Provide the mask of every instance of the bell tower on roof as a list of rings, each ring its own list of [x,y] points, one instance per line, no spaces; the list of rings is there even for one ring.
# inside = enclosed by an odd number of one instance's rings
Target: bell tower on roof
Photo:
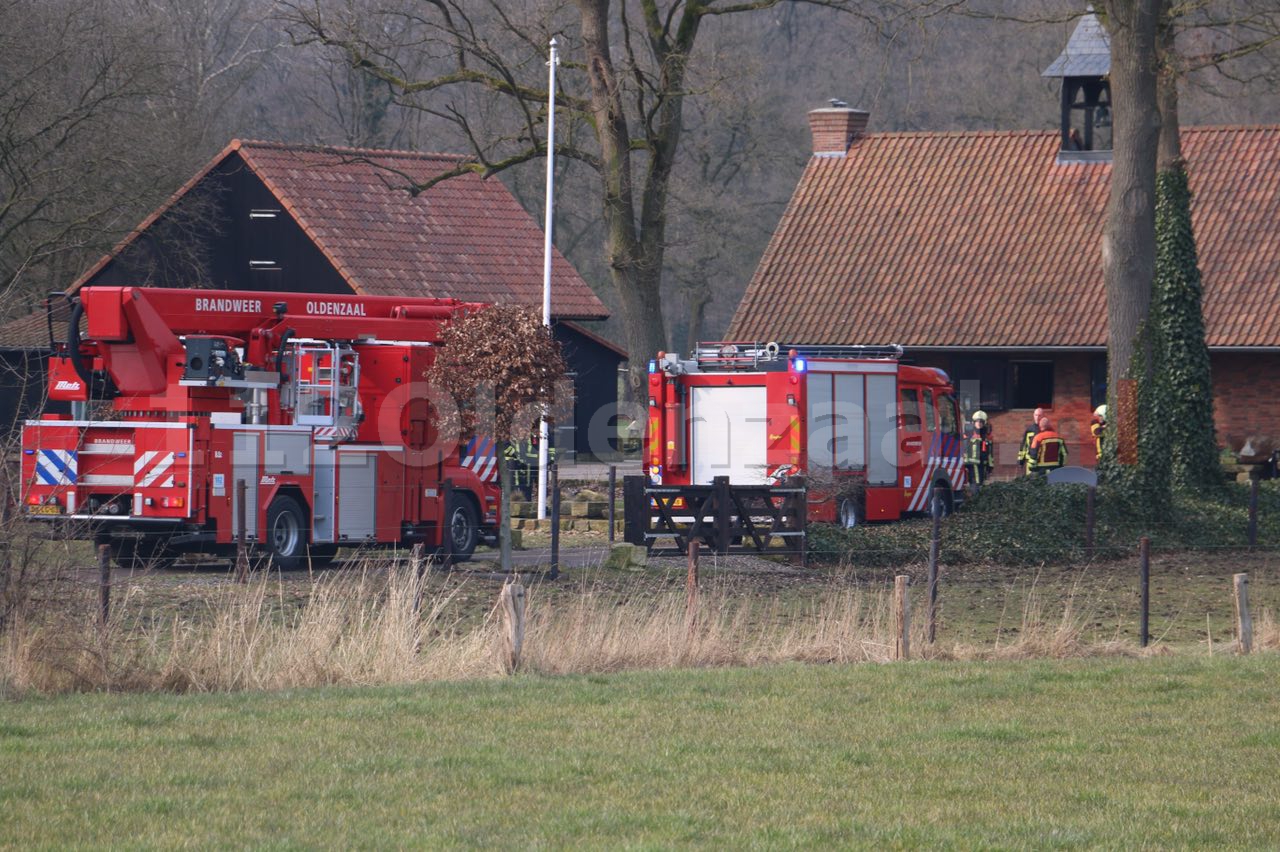
[[[1109,80],[1110,60],[1109,36],[1090,6],[1087,13],[1081,18],[1062,53],[1042,72],[1042,76],[1061,78],[1061,144],[1058,162],[1109,162],[1111,157],[1112,139],[1111,93]]]

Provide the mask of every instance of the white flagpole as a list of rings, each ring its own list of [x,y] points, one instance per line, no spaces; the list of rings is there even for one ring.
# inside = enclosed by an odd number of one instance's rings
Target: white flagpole
[[[558,43],[553,37],[550,42],[548,102],[545,213],[544,236],[543,315],[544,326],[551,327],[551,285],[553,234],[553,216],[555,161],[554,153],[555,137],[556,72],[559,62]],[[547,517],[547,490],[549,451],[549,424],[544,412],[540,425],[537,517],[541,520]]]

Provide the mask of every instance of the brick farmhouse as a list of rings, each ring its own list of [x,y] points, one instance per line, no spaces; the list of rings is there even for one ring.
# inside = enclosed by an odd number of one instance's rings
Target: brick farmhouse
[[[1090,412],[1106,399],[1106,312],[1101,249],[1110,174],[1109,95],[1101,75],[1064,76],[1063,125],[1059,131],[868,133],[868,113],[838,104],[809,113],[814,152],[730,325],[728,339],[835,344],[903,344],[909,362],[944,368],[957,383],[966,412],[983,408],[992,416],[1001,473],[1013,473],[1018,444],[1034,407],[1045,406],[1068,441],[1072,463],[1091,465],[1096,461],[1088,429]],[[1280,135],[1280,126],[1183,128],[1183,143],[1194,193],[1193,218],[1203,279],[1203,306],[1210,349],[1219,443],[1237,445],[1248,435],[1280,436]]]

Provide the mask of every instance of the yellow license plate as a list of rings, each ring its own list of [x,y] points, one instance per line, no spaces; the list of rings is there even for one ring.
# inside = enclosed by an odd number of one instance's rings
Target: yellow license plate
[[[54,504],[43,504],[30,507],[30,513],[38,515],[58,515],[62,513],[61,506]]]

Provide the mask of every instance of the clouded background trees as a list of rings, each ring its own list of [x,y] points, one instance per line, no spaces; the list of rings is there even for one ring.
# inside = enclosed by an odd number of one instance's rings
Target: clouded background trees
[[[541,215],[543,165],[540,156],[546,42],[555,34],[563,44],[557,243],[618,314],[651,318],[631,347],[673,348],[722,332],[810,153],[805,113],[835,97],[871,111],[872,131],[1056,127],[1056,90],[1037,73],[1061,49],[1084,3],[1043,0],[856,4],[847,15],[809,3],[658,3],[554,2],[297,0],[0,0],[0,279],[10,316],[29,310],[45,291],[63,288],[233,137],[484,154],[489,165],[524,156],[524,163],[498,173],[536,217]],[[1184,124],[1280,121],[1262,24],[1242,12],[1247,0],[1202,3],[1197,34],[1187,33],[1179,113]],[[499,85],[414,87],[463,70],[497,79]],[[1228,52],[1248,36],[1260,45],[1228,68],[1204,58]],[[1025,21],[981,19],[951,11],[1014,13]],[[1232,11],[1234,23],[1204,17],[1216,10]],[[616,83],[617,101],[602,85],[609,74]],[[607,34],[592,34],[591,22],[608,22]]]

